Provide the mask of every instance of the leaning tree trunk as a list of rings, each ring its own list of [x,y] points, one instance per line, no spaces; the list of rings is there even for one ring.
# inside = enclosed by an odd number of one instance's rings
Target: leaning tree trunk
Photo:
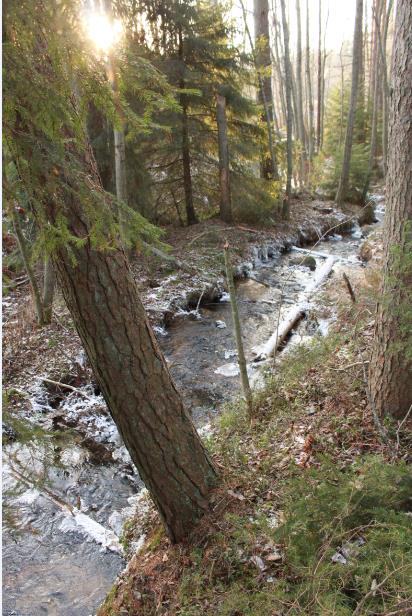
[[[226,106],[226,98],[220,94],[216,94],[216,113],[218,133],[219,168],[220,194],[220,218],[224,221],[229,223],[232,222],[231,195],[230,190],[229,150],[228,147],[227,127]]]
[[[411,321],[412,285],[412,126],[411,118],[412,100],[412,5],[410,0],[398,0],[393,50],[392,89],[390,113],[387,183],[387,204],[385,224],[385,260],[381,298],[377,310],[374,342],[370,365],[369,382],[371,395],[376,412],[382,415],[389,414],[398,418],[404,417],[412,405],[412,325]]]
[[[290,215],[291,184],[293,168],[292,147],[293,147],[292,140],[292,89],[290,69],[289,40],[289,33],[286,14],[285,0],[281,0],[282,21],[284,38],[284,53],[285,75],[286,102],[287,104],[287,172],[286,193],[283,205],[283,215],[284,219],[288,219]]]
[[[118,249],[105,252],[93,248],[88,240],[82,248],[73,249],[76,265],[67,249],[60,249],[54,258],[54,262],[64,297],[108,406],[133,461],[136,466],[158,509],[170,539],[175,542],[184,538],[203,514],[208,511],[208,493],[216,478],[215,471],[184,407],[180,396],[173,382],[144,310],[124,252]],[[87,224],[77,203],[72,202],[66,211],[70,232],[79,238],[87,235]]]
[[[350,103],[347,124],[342,167],[340,179],[335,201],[338,205],[342,205],[348,189],[350,166],[356,110],[358,97],[358,88],[362,49],[362,24],[363,0],[356,0],[356,10],[355,25],[353,47],[352,70],[352,77]]]

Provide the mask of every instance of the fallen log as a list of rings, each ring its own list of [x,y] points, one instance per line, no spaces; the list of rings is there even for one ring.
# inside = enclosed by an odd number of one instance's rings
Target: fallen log
[[[328,259],[331,255],[321,252],[315,251],[311,249],[306,249],[294,246],[290,249],[294,252],[297,252],[315,257],[323,258]],[[352,264],[360,263],[359,259],[355,259],[353,260],[345,258],[346,257],[337,256],[336,259],[343,263]]]
[[[278,349],[286,339],[289,333],[304,316],[309,306],[309,300],[314,291],[323,284],[331,272],[336,261],[336,257],[329,255],[325,262],[315,275],[313,279],[306,287],[301,296],[299,303],[288,311],[285,318],[280,321],[275,331],[265,344],[255,349],[256,356],[254,361],[260,361],[274,355]]]

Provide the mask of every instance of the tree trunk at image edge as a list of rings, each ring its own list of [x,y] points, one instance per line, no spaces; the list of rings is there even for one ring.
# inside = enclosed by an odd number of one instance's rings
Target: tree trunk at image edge
[[[354,37],[353,45],[352,74],[350,102],[344,148],[342,167],[340,179],[335,201],[337,205],[342,205],[346,195],[348,188],[353,137],[355,118],[358,96],[358,89],[359,77],[362,54],[362,24],[363,0],[356,0],[356,11]]]
[[[216,113],[218,132],[219,166],[220,194],[220,218],[224,221],[229,223],[232,222],[232,211],[231,206],[230,183],[229,154],[227,132],[226,99],[222,94],[216,94]]]
[[[397,418],[405,417],[412,403],[412,329],[411,316],[412,294],[412,126],[411,118],[412,100],[412,7],[410,0],[398,0],[393,50],[392,89],[390,112],[387,187],[387,203],[385,221],[385,262],[383,274],[383,283],[376,317],[374,342],[370,365],[369,378],[370,393],[377,412],[381,415],[389,414]]]

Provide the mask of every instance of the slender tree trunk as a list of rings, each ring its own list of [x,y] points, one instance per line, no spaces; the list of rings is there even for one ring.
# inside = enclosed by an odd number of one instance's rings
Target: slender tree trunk
[[[187,223],[189,225],[196,224],[198,221],[194,207],[191,171],[191,161],[190,156],[189,135],[188,124],[187,105],[181,98],[182,114],[181,120],[182,142],[182,153],[183,175]]]
[[[264,156],[262,156],[261,176],[270,179],[279,180],[279,175],[276,155],[274,145],[272,131],[273,133],[270,111],[270,100],[266,98],[264,82],[261,72],[261,66],[259,69],[259,62],[256,53],[254,44],[249,30],[245,6],[243,0],[240,0],[245,28],[251,49],[258,80],[258,97],[261,101],[264,109],[264,120],[266,124],[270,162],[270,174],[265,177],[265,166],[266,164]],[[270,50],[269,52],[269,62],[270,60]]]
[[[121,107],[119,95],[119,86],[113,57],[109,57],[108,64],[108,73],[109,79],[113,92],[116,109],[118,116],[119,125],[113,127],[115,161],[115,174],[116,196],[120,205],[118,213],[119,217],[119,223],[122,240],[127,236],[126,217],[121,204],[128,204],[127,181],[126,161],[125,138],[125,118]]]
[[[194,207],[193,192],[191,173],[191,164],[190,149],[189,134],[188,117],[186,96],[182,93],[180,94],[181,116],[181,137],[183,176],[187,225],[196,224],[198,221]],[[179,46],[178,53],[182,72],[184,63],[183,39],[181,27],[179,29],[178,36]],[[179,83],[179,86],[182,91],[185,87],[185,80],[182,73]]]
[[[384,17],[384,26],[382,39],[379,38],[379,45],[380,49],[383,74],[382,95],[382,142],[383,164],[384,174],[386,177],[387,163],[388,137],[388,127],[389,119],[388,115],[390,90],[389,87],[388,70],[386,56],[387,39],[390,17],[393,5],[393,0],[389,0],[388,8]]]
[[[317,140],[316,138],[317,146],[317,152],[320,153],[321,133],[321,127],[322,105],[323,104],[322,97],[322,0],[319,0],[319,12],[318,16],[319,20],[318,45],[318,60],[317,83]]]
[[[258,101],[263,106],[264,112],[263,121],[266,123],[267,129],[269,152],[269,157],[265,156],[262,157],[261,171],[261,177],[265,179],[270,179],[279,180],[278,166],[273,141],[273,102],[272,93],[271,60],[269,41],[269,9],[268,0],[254,0],[255,43],[253,44],[247,23],[246,11],[243,2],[241,2],[245,26],[251,47],[258,76],[259,87],[258,90]]]
[[[279,46],[281,46],[281,42],[280,29],[279,23],[275,15],[273,15],[274,35],[274,56],[278,87],[279,95],[282,110],[283,118],[283,122],[285,126],[286,124],[287,118],[286,101],[284,85],[284,77],[282,69],[281,54],[279,50]]]
[[[306,171],[307,149],[307,141],[304,121],[303,102],[303,88],[302,65],[302,44],[301,23],[300,0],[296,0],[297,33],[296,79],[297,99],[297,119],[299,127],[300,138],[302,146],[301,161],[301,168],[300,173],[303,183],[306,183]]]
[[[353,138],[357,100],[358,100],[358,90],[360,61],[362,34],[362,24],[363,0],[356,0],[356,12],[354,38],[353,47],[351,92],[346,134],[342,167],[339,184],[335,200],[337,205],[341,205],[345,198],[348,187]]]
[[[253,414],[253,400],[247,371],[247,367],[243,345],[241,328],[237,305],[235,288],[230,258],[229,246],[227,242],[224,247],[224,252],[226,275],[231,305],[232,316],[234,327],[238,356],[238,360],[243,392],[247,407],[249,417],[252,418]]]
[[[218,133],[219,168],[220,192],[220,218],[224,221],[229,223],[232,222],[232,210],[231,205],[230,182],[229,153],[227,131],[226,104],[226,98],[220,94],[216,94],[216,113]]]
[[[372,105],[372,117],[371,128],[370,147],[367,172],[363,192],[363,200],[365,200],[369,187],[371,177],[376,165],[375,161],[376,157],[377,143],[378,115],[379,107],[379,99],[380,83],[379,79],[380,67],[380,57],[378,53],[376,53],[374,58],[373,73],[373,81],[374,87]],[[372,8],[372,12],[375,17],[375,35],[377,42],[380,36],[380,21],[382,2],[378,1],[375,5],[379,15],[376,15],[374,5]]]
[[[285,84],[287,108],[287,173],[286,192],[283,207],[283,218],[288,219],[290,215],[291,184],[293,169],[293,162],[292,149],[293,145],[292,140],[292,88],[290,70],[289,39],[289,33],[286,14],[285,0],[281,0],[282,22],[283,26],[284,40],[285,80]]]
[[[324,124],[325,108],[325,92],[326,86],[325,79],[326,61],[327,57],[326,46],[326,38],[329,16],[329,8],[328,10],[325,25],[323,39],[322,65],[321,97],[322,104],[321,107],[321,116],[320,139],[320,151],[322,151],[323,147]]]
[[[374,342],[370,365],[369,379],[371,396],[377,413],[381,415],[389,414],[399,418],[404,417],[412,405],[412,356],[411,319],[410,314],[412,298],[412,163],[411,159],[412,145],[412,124],[411,120],[412,98],[412,5],[410,0],[398,0],[396,18],[393,53],[392,86],[389,133],[389,151],[387,179],[387,202],[384,239],[385,259],[382,288],[376,317]]]
[[[309,160],[312,161],[314,153],[314,108],[312,90],[311,70],[310,53],[310,33],[308,0],[306,0],[306,79],[307,87],[308,109],[308,152]]]
[[[42,300],[43,307],[44,323],[48,325],[51,321],[55,287],[55,275],[53,266],[51,258],[46,257],[44,264],[43,292],[43,302]]]
[[[340,70],[341,74],[340,97],[340,127],[339,140],[338,145],[339,143],[339,149],[341,148],[343,141],[344,116],[344,96],[345,92],[344,79],[344,73],[343,54],[342,56],[343,50],[343,42],[340,51]]]
[[[12,217],[15,234],[22,258],[30,283],[32,291],[37,320],[39,325],[42,327],[45,323],[42,300],[40,291],[35,274],[30,261],[30,257],[27,243],[22,230],[19,215],[12,203],[10,210]]]

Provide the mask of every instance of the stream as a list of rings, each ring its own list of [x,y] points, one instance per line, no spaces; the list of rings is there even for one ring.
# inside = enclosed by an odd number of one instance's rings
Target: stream
[[[147,506],[141,482],[136,473],[99,392],[89,385],[82,388],[83,395],[69,391],[57,405],[52,404],[50,393],[43,385],[35,384],[29,392],[32,411],[27,419],[47,432],[59,427],[67,429],[68,439],[57,444],[46,441],[34,450],[12,439],[3,449],[3,616],[87,616],[93,614],[126,564],[119,541],[123,522],[138,508]],[[220,301],[177,316],[166,331],[159,333],[158,338],[172,373],[198,428],[205,431],[221,405],[239,393],[240,386],[229,299],[224,294]],[[284,308],[294,304],[313,274],[308,267],[292,266],[296,259],[302,259],[305,255],[292,251],[255,263],[253,279],[244,279],[237,284],[238,302],[246,355],[251,375],[258,374],[259,366],[253,363],[253,349],[267,340],[275,329],[277,309],[281,298]],[[360,243],[375,225],[355,229],[351,236],[334,236],[318,244],[314,250],[346,260],[345,267],[362,267],[357,257]],[[315,320],[309,315],[292,335],[291,343],[317,335],[324,335],[333,316],[330,312],[324,318]],[[377,198],[376,218],[381,222],[383,215],[382,198]],[[45,476],[47,482],[36,487],[34,479]],[[31,478],[27,484],[22,484],[20,475]],[[323,259],[316,257],[317,267]]]

